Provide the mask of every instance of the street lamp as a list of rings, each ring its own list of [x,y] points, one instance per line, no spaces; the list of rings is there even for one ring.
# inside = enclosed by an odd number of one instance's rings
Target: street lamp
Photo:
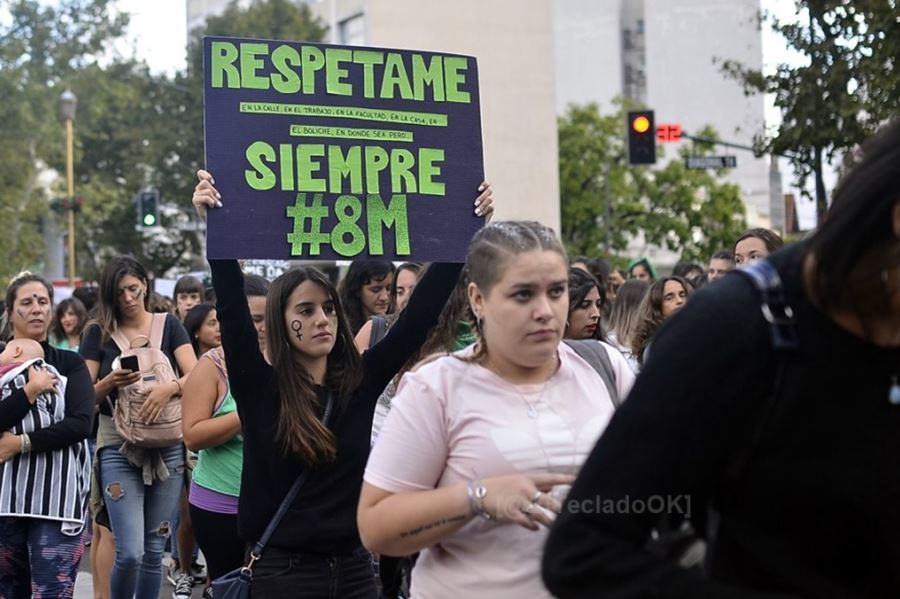
[[[59,102],[60,119],[64,121],[66,126],[68,205],[68,272],[69,286],[74,288],[75,280],[75,238],[74,215],[74,177],[73,154],[73,123],[75,116],[77,104],[77,98],[73,92],[67,89],[60,95]]]

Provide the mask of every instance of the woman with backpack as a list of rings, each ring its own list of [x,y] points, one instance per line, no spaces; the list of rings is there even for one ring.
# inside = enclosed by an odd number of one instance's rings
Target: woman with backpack
[[[189,338],[181,322],[171,314],[153,314],[148,310],[149,278],[143,266],[131,256],[113,258],[101,274],[97,318],[87,329],[80,350],[92,375],[100,415],[97,446],[100,492],[116,545],[115,559],[110,581],[111,596],[115,599],[157,599],[161,583],[161,562],[166,539],[171,533],[171,518],[176,509],[183,484],[184,450],[180,436],[163,447],[143,447],[129,441],[114,415],[126,406],[117,406],[119,401],[142,401],[134,420],[151,436],[164,425],[170,435],[174,423],[158,420],[162,416],[168,419],[178,404],[184,380],[197,361]],[[166,382],[149,383],[134,362],[120,358],[122,346],[160,351],[177,379]],[[180,432],[180,407],[177,411]]]
[[[13,339],[29,339],[40,343],[44,353],[43,361],[59,373],[60,379],[47,370],[32,365],[15,389],[5,388],[0,393],[0,527],[0,597],[72,597],[79,563],[83,554],[82,533],[90,480],[86,437],[90,436],[94,402],[90,376],[82,358],[76,353],[55,348],[47,342],[52,316],[53,288],[44,278],[24,272],[12,280],[6,292],[5,314],[10,324]]]
[[[614,411],[613,397],[598,372],[570,346],[562,343],[568,311],[568,268],[565,250],[552,230],[536,223],[504,222],[487,226],[473,237],[467,257],[469,303],[476,320],[476,344],[465,349],[433,360],[404,375],[390,413],[369,458],[357,518],[364,543],[370,550],[391,556],[421,552],[412,575],[412,596],[421,597],[447,596],[497,598],[550,597],[540,578],[540,556],[547,530],[567,486]],[[624,397],[634,378],[618,352],[608,351],[618,396]]]
[[[656,335],[651,356],[626,403],[593,451],[576,482],[545,547],[543,573],[549,589],[562,599],[588,597],[716,597],[755,598],[796,597],[887,598],[900,596],[896,564],[900,562],[900,488],[897,468],[900,440],[900,120],[896,120],[852,155],[856,162],[838,186],[826,218],[811,238],[788,247],[744,271],[733,271],[708,289],[703,289]],[[706,573],[685,569],[655,550],[652,540],[660,516],[672,513],[689,517],[707,540]],[[596,496],[631,507],[655,501],[664,511],[593,510]]]
[[[270,288],[266,307],[267,363],[254,340],[255,333],[242,286],[243,278],[236,260],[210,260],[231,391],[236,402],[244,437],[244,456],[238,517],[241,537],[249,545],[256,543],[295,483],[301,485],[253,568],[253,596],[269,599],[303,596],[332,596],[347,599],[376,597],[371,555],[361,544],[354,517],[369,446],[372,417],[377,397],[404,362],[420,347],[455,284],[461,264],[435,264],[418,284],[416,293],[386,337],[360,357],[336,288],[322,272],[308,267],[293,268],[276,279]],[[216,191],[210,173],[200,171],[192,202],[201,218],[227,200]],[[490,206],[490,190],[483,183],[477,202],[483,211]]]

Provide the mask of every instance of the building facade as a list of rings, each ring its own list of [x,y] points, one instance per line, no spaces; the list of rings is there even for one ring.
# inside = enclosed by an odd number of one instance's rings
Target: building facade
[[[305,3],[329,29],[325,42],[457,53],[475,56],[478,61],[485,173],[494,190],[496,219],[536,219],[558,230],[560,220],[557,137],[555,105],[553,27],[553,0],[456,0],[452,2],[409,0],[309,0]],[[223,11],[228,4],[227,0],[187,0],[188,28],[197,26],[208,16]]]

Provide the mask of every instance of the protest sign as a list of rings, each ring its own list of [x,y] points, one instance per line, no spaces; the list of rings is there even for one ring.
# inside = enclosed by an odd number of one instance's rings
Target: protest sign
[[[208,258],[307,259],[378,259],[436,261],[462,261],[470,238],[484,222],[473,213],[478,186],[484,177],[476,58],[437,53],[206,36],[204,40],[204,103],[206,164],[222,197],[224,207],[209,214],[207,252]]]

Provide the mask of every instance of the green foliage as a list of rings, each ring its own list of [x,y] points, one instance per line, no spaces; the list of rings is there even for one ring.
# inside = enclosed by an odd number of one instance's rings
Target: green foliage
[[[57,230],[65,230],[65,215],[56,215],[48,209],[51,197],[65,197],[65,128],[56,117],[59,94],[68,87],[79,97],[74,127],[75,194],[84,198],[84,207],[76,217],[77,275],[87,279],[96,278],[109,257],[125,253],[136,255],[157,276],[168,270],[200,267],[199,245],[189,201],[196,181],[196,171],[204,166],[203,137],[201,36],[205,34],[320,41],[325,29],[311,17],[308,7],[285,0],[265,0],[243,10],[234,1],[222,15],[210,19],[205,29],[192,32],[188,47],[188,68],[174,76],[152,74],[144,62],[116,55],[109,49],[124,35],[129,19],[113,10],[115,0],[61,0],[54,8],[36,0],[6,0],[0,7],[10,17],[0,22],[0,135],[0,220],[4,225],[4,235],[0,237],[0,255],[11,257],[0,263],[0,277],[6,279],[23,268],[41,269],[44,247],[42,227],[53,223]],[[135,194],[149,186],[161,190],[161,230],[149,233],[136,229]],[[39,183],[40,173],[50,167],[62,175],[48,195]]]
[[[783,37],[788,47],[804,57],[803,65],[795,66],[780,64],[774,74],[768,76],[734,61],[723,61],[724,72],[742,82],[747,93],[773,93],[776,106],[781,109],[783,122],[773,136],[757,135],[757,145],[761,150],[791,155],[794,166],[803,183],[813,173],[817,178],[817,209],[821,217],[825,209],[825,192],[821,177],[823,161],[830,163],[853,148],[886,121],[900,115],[900,64],[900,11],[895,0],[795,0],[799,22],[786,24],[768,14],[762,17],[774,31]]]
[[[720,173],[686,169],[683,160],[684,156],[710,154],[712,149],[706,144],[682,144],[679,158],[658,169],[628,166],[625,156],[625,111],[629,108],[621,105],[616,113],[602,116],[596,103],[583,106],[571,106],[559,120],[559,164],[560,172],[562,237],[570,254],[596,255],[606,245],[605,198],[610,198],[609,246],[612,253],[624,251],[630,240],[642,234],[647,243],[679,252],[684,260],[706,260],[714,251],[729,246],[745,227],[744,206],[737,186],[719,181]],[[705,128],[698,136],[715,138],[715,132]],[[605,174],[608,167],[608,190]]]

